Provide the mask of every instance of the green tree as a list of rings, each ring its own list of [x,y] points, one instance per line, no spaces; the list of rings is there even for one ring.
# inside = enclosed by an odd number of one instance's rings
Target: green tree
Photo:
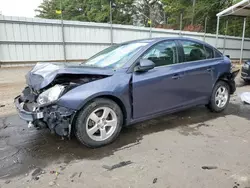
[[[109,22],[110,18],[110,1],[108,0],[61,0],[62,6],[63,18],[66,20],[74,20],[94,22],[101,22],[105,23]],[[132,24],[133,20],[132,18],[133,12],[133,0],[121,0],[117,1],[113,1],[113,7],[112,11],[113,15],[113,23],[126,24]],[[60,19],[61,15],[56,14],[56,10],[60,10],[60,0],[44,0],[41,4],[36,11],[38,13],[37,17],[52,19]]]
[[[205,20],[207,17],[208,22],[207,23],[207,31],[212,33],[215,32],[216,28],[216,20],[217,22],[216,14],[231,5],[232,5],[232,0],[219,0],[221,1],[215,0],[196,0],[195,6],[194,9],[194,15],[193,12],[193,0],[162,0],[165,5],[165,11],[168,16],[168,19],[169,23],[178,28],[179,28],[180,18],[181,11],[183,14],[183,26],[191,25],[193,17],[194,19],[194,25],[198,25],[204,26],[205,24]]]
[[[193,0],[112,0],[114,5],[112,9],[113,17],[113,23],[120,24],[127,24],[145,26],[149,26],[148,21],[152,19],[152,26],[156,27],[163,24],[164,20],[164,14],[166,15],[166,19],[168,23],[167,28],[179,29],[180,23],[180,14],[183,13],[183,28],[191,31],[194,30],[195,26],[199,26],[197,31],[204,31],[205,21],[207,19],[206,33],[215,33],[216,31],[217,19],[216,14],[234,4],[240,0],[196,0],[194,8],[194,15],[193,12]],[[93,22],[109,23],[110,19],[110,13],[109,0],[61,0],[62,4],[63,18],[66,20],[75,20]],[[227,35],[242,36],[243,18],[239,17],[222,17],[220,23],[220,34],[225,34],[226,32],[225,25],[228,19],[228,26]],[[60,10],[60,0],[44,0],[37,9],[38,17],[53,19],[60,19],[61,15],[56,14],[56,10]],[[248,17],[247,25],[246,36],[250,38],[250,22]],[[193,25],[191,25],[193,19]]]
[[[150,26],[148,22],[149,22],[150,19],[152,23],[151,23],[153,27],[157,27],[156,26],[163,23],[164,21],[164,13],[163,4],[158,0],[138,0],[134,2],[135,7],[134,22],[135,25]]]

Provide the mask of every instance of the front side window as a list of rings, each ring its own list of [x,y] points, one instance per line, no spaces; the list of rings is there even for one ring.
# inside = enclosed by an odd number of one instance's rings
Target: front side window
[[[142,58],[143,59],[147,59],[153,61],[155,64],[155,66],[162,66],[169,65],[177,63],[177,50],[176,43],[173,41],[166,41],[157,44],[150,49]]]
[[[206,53],[204,49],[203,45],[195,42],[189,41],[180,41],[181,45],[182,44],[184,52],[184,60],[185,62],[196,61],[206,59]]]

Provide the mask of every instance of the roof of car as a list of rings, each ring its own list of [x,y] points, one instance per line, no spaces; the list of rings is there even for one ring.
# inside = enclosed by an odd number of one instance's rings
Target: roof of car
[[[170,40],[188,40],[200,43],[200,44],[204,44],[208,46],[209,46],[213,47],[207,43],[203,41],[192,38],[184,37],[157,37],[159,38],[154,38],[138,39],[139,40],[128,41],[121,44],[126,44],[136,42],[145,42],[151,44],[153,44],[161,41]]]

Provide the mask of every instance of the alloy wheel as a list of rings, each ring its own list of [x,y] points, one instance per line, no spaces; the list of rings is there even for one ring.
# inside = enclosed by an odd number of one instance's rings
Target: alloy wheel
[[[217,90],[215,96],[215,102],[216,104],[219,108],[223,108],[227,103],[228,98],[229,94],[229,93],[226,87],[224,86],[220,86]]]
[[[87,119],[86,126],[86,130],[88,135],[92,140],[97,141],[103,141],[107,139],[112,136],[112,135],[115,131],[118,124],[117,116],[116,114],[111,108],[107,107],[101,107],[99,108],[98,108],[91,113]]]

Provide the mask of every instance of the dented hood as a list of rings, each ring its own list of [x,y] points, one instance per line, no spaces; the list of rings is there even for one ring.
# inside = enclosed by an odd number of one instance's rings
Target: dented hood
[[[37,63],[34,68],[31,71],[30,70],[26,76],[26,83],[31,87],[36,90],[39,90],[49,85],[57,76],[58,75],[69,74],[73,74],[78,75],[76,74],[83,75],[103,75],[110,76],[114,74],[114,70],[110,69],[106,69],[93,67],[88,67],[77,64],[65,63]]]

